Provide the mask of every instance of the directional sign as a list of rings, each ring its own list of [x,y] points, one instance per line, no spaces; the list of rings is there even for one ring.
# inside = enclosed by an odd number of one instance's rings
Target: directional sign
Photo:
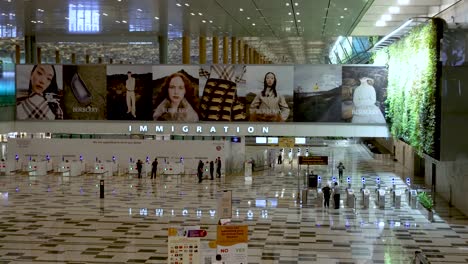
[[[298,159],[299,165],[328,165],[328,156],[299,156],[299,161]]]

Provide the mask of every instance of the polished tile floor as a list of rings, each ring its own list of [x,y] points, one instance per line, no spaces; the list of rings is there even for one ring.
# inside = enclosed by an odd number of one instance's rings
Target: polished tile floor
[[[90,175],[75,177],[65,177],[54,175],[32,177],[22,174],[11,176],[0,176],[0,263],[167,263],[167,227],[199,226],[209,232],[204,242],[216,239],[216,200],[218,191],[226,189],[233,191],[233,223],[249,225],[248,263],[411,263],[415,251],[423,251],[432,263],[468,263],[468,218],[438,199],[436,205],[435,222],[429,222],[422,210],[409,208],[405,195],[400,209],[393,209],[390,194],[386,195],[385,209],[378,209],[375,202],[375,177],[381,177],[381,187],[390,190],[392,177],[398,189],[405,189],[405,171],[393,161],[374,161],[361,145],[335,145],[315,149],[314,154],[329,155],[332,162],[343,160],[346,168],[344,176],[351,176],[352,187],[358,194],[361,187],[361,177],[365,177],[367,186],[371,191],[370,207],[364,210],[360,204],[362,196],[357,195],[357,209],[347,208],[343,184],[341,209],[325,209],[318,204],[315,190],[311,190],[305,203],[297,201],[298,189],[302,189],[303,181],[298,175],[298,165],[286,162],[271,169],[254,173],[251,182],[243,176],[230,176],[198,183],[195,176],[159,176],[155,181],[148,178],[139,179],[127,175],[123,176],[101,177]],[[333,168],[310,167],[326,181],[330,180]],[[105,179],[105,199],[99,199],[99,179]],[[299,168],[301,176],[306,166]]]

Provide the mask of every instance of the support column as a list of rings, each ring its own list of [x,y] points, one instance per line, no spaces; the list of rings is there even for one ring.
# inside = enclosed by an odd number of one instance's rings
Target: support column
[[[90,56],[91,55],[87,54],[85,56],[85,63],[88,64],[90,63]]]
[[[28,64],[35,64],[36,62],[36,39],[34,35],[28,35],[24,37],[25,39],[25,63]]]
[[[244,47],[244,56],[243,60],[245,64],[249,64],[249,48],[247,44],[245,44]]]
[[[20,45],[16,44],[15,45],[15,62],[16,64],[20,64],[21,60],[20,49]]]
[[[199,36],[199,64],[206,64],[206,37],[202,36]]]
[[[182,63],[185,64],[190,64],[190,36],[183,36],[182,39]]]
[[[59,50],[56,49],[55,52],[55,62],[56,64],[60,64],[61,62],[60,54]]]
[[[228,38],[229,37],[225,36],[223,38],[223,64],[228,64]]]
[[[77,54],[73,53],[71,55],[71,62],[72,64],[76,64],[76,55]]]
[[[249,55],[249,64],[253,64],[254,62],[254,57],[253,59],[254,53],[254,48],[250,48],[249,51],[250,52]]]
[[[42,59],[41,56],[42,55],[41,52],[41,47],[37,47],[36,50],[36,60],[37,64],[41,64]]]
[[[158,36],[159,52],[159,63],[162,64],[168,64],[168,37],[166,36]]]
[[[212,41],[212,53],[213,59],[212,57],[213,64],[218,64],[219,62],[219,41],[217,36],[213,36]]]
[[[236,60],[237,56],[236,58],[237,46],[237,41],[236,37],[231,37],[231,62],[232,64],[236,64]]]
[[[240,40],[238,42],[238,64],[243,64],[243,57],[242,59],[243,51],[243,42],[244,41]]]

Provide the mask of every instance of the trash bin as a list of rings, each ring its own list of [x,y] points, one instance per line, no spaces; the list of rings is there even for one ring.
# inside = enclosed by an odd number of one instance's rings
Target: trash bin
[[[317,188],[317,179],[318,175],[313,174],[309,174],[308,177],[308,187],[311,188]]]

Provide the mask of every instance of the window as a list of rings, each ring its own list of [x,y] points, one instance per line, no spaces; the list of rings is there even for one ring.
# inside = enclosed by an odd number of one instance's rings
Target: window
[[[69,24],[69,32],[100,32],[100,20],[99,7],[97,3],[89,1],[88,3],[75,5],[76,4],[69,4],[69,12],[68,16]]]

